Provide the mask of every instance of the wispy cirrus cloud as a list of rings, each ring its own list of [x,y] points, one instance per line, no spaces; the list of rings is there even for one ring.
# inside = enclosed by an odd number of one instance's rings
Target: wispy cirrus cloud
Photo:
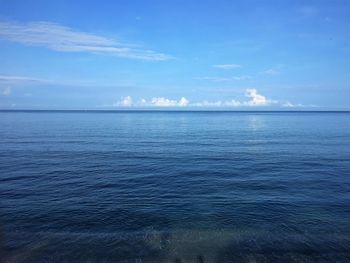
[[[44,86],[42,85],[49,86],[60,86],[83,87],[103,87],[128,86],[133,86],[132,82],[125,80],[107,80],[103,79],[98,80],[82,79],[73,79],[43,78],[39,78],[30,76],[12,75],[0,75],[0,85],[10,85],[14,88],[21,86]]]
[[[229,81],[232,79],[228,77],[197,77],[193,79],[198,80],[202,80],[214,82],[222,82]]]
[[[109,38],[89,33],[81,32],[59,24],[50,22],[32,22],[28,23],[8,22],[0,22],[0,39],[2,39],[19,43],[30,46],[38,46],[45,47],[52,50],[62,52],[81,52],[107,54],[125,58],[145,60],[155,61],[159,61],[171,59],[172,56],[128,44]]]
[[[243,75],[239,76],[233,76],[232,79],[235,80],[249,80],[253,78],[252,76],[248,75]]]
[[[248,75],[241,75],[241,76],[223,77],[198,77],[194,79],[199,80],[205,80],[214,82],[218,82],[235,81],[248,80],[252,79],[252,76]]]
[[[242,66],[238,64],[216,64],[218,65],[213,65],[213,67],[221,69],[232,69],[239,68]]]
[[[44,81],[43,79],[33,78],[24,76],[8,75],[0,75],[0,82],[40,82]]]

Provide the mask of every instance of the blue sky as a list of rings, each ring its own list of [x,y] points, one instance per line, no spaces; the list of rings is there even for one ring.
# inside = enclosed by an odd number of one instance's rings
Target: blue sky
[[[307,1],[251,1],[164,0],[74,1],[34,1],[0,0],[0,109],[101,109],[140,108],[251,109],[255,110],[276,109],[350,109],[350,1],[329,0]]]

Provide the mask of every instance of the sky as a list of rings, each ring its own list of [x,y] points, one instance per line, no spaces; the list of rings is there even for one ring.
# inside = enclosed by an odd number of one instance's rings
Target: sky
[[[0,0],[0,109],[200,109],[229,110],[350,110],[350,0],[319,0],[315,1],[281,0],[141,0],[90,1],[86,0]]]

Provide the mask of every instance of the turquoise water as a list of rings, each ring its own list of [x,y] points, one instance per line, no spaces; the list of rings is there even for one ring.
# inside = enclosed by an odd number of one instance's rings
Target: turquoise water
[[[230,262],[350,262],[350,113],[342,112],[65,112],[1,111],[0,118],[0,211],[2,258],[11,262]]]

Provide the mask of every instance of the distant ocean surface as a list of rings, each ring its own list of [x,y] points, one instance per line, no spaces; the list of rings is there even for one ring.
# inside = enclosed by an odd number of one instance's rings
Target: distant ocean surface
[[[350,262],[350,113],[342,112],[80,112],[49,111],[43,112],[22,111],[18,112],[2,111],[0,115],[0,234],[1,258],[6,262],[150,262],[193,263],[214,262]]]

